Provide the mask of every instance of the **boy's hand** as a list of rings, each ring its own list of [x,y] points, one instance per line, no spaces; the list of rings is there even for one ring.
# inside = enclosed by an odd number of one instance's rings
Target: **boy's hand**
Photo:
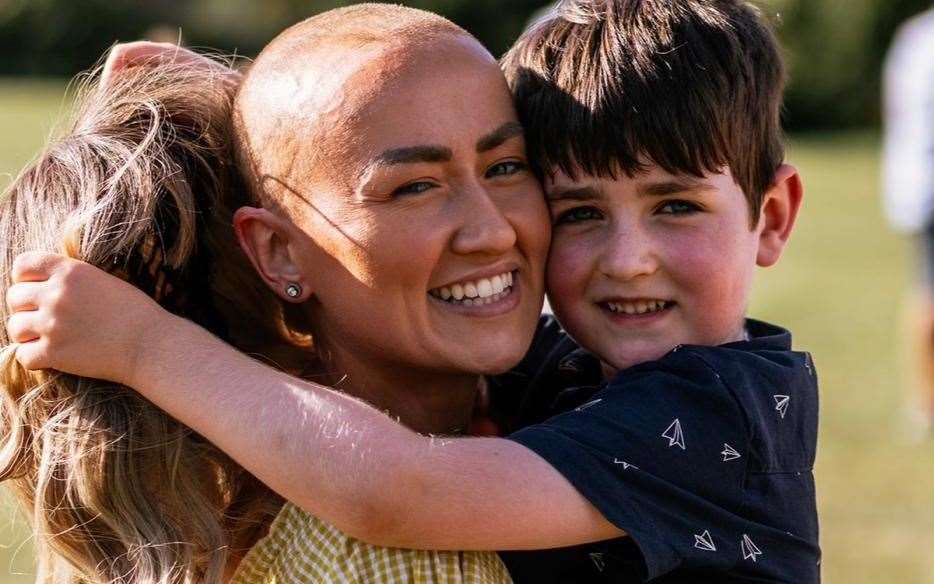
[[[163,64],[179,64],[205,68],[214,71],[232,86],[238,85],[242,78],[242,74],[220,62],[175,44],[144,41],[138,41],[129,43],[121,43],[114,46],[109,53],[101,74],[101,81],[102,87],[108,85],[114,77],[124,70],[135,67],[144,66],[154,67]]]
[[[6,324],[10,341],[18,344],[16,358],[27,370],[53,369],[81,376],[98,378],[126,384],[134,372],[142,348],[146,346],[148,334],[155,334],[172,317],[144,293],[127,283],[89,264],[59,255],[44,253],[25,253],[15,258],[11,276],[14,283],[8,290],[6,300],[11,315]]]

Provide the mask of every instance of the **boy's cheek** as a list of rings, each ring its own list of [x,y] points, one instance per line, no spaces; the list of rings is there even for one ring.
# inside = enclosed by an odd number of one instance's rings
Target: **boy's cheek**
[[[553,237],[546,269],[546,289],[552,306],[560,310],[568,309],[584,301],[589,271],[588,263],[585,255],[581,254],[579,249],[558,237]]]

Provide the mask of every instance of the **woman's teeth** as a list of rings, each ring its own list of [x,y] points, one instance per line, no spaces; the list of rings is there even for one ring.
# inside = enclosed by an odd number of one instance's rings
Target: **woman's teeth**
[[[477,306],[496,302],[511,293],[514,281],[512,272],[506,272],[491,278],[484,278],[474,281],[463,282],[430,290],[431,295],[447,302],[467,306]]]
[[[607,302],[606,305],[611,312],[628,314],[629,315],[637,315],[658,312],[668,307],[671,303],[667,301],[657,300],[649,300],[647,301],[625,302]]]

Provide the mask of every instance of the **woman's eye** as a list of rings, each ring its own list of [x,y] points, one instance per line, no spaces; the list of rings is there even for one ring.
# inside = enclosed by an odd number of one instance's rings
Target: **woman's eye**
[[[675,215],[689,215],[699,211],[702,209],[696,204],[688,201],[676,200],[672,200],[666,202],[658,208],[658,212],[662,214]]]
[[[504,161],[506,162],[499,163],[491,167],[486,174],[487,178],[491,178],[501,176],[506,176],[513,175],[526,169],[528,167],[525,163],[518,161]]]
[[[398,188],[392,192],[393,196],[398,196],[422,194],[436,187],[437,186],[433,183],[422,181],[408,184]]]
[[[597,209],[593,207],[577,207],[563,212],[559,214],[555,222],[556,225],[573,223],[577,223],[585,221],[598,220],[603,217],[602,213]]]

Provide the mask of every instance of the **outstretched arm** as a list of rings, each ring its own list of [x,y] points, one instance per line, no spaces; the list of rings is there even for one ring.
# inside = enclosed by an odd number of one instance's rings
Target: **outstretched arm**
[[[107,378],[130,386],[217,445],[284,497],[360,539],[381,545],[430,549],[534,549],[578,544],[622,535],[563,476],[535,453],[512,441],[494,438],[431,438],[411,431],[363,402],[325,387],[297,379],[256,362],[190,322],[168,314],[135,288],[87,264],[48,254],[29,254],[18,259],[8,300],[15,313],[8,323],[9,334],[18,345],[17,357],[28,369],[51,368],[91,377]]]

